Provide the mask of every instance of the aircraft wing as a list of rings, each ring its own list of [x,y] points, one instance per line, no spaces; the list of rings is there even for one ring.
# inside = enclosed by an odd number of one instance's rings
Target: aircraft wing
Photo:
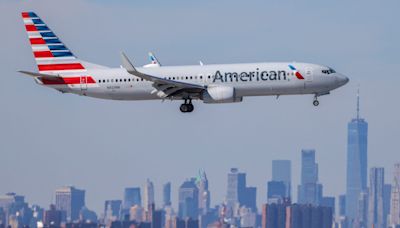
[[[122,62],[122,66],[126,69],[128,73],[141,78],[145,80],[153,82],[152,86],[156,89],[152,92],[157,94],[158,96],[164,98],[172,96],[183,96],[184,93],[190,94],[194,93],[197,94],[201,94],[199,93],[207,88],[202,85],[195,84],[166,79],[142,73],[136,70],[136,69],[125,54],[121,53]]]

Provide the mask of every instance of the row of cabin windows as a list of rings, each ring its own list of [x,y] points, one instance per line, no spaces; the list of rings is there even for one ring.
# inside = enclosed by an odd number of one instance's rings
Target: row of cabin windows
[[[195,80],[199,79],[203,79],[203,76],[184,76],[186,77],[181,76],[179,77],[164,77],[164,79],[173,80],[191,80],[195,79]],[[99,80],[99,83],[106,83],[112,82],[113,84],[114,80],[116,82],[134,82],[135,80],[135,79],[127,78],[129,79],[105,79]],[[136,78],[136,82],[137,81],[144,81],[144,79],[140,78]],[[207,78],[210,79],[215,77],[213,76],[208,75]],[[290,75],[294,75],[294,72],[288,73]],[[329,71],[329,73],[333,73],[335,71],[331,70],[333,71]],[[324,72],[324,70],[321,72],[326,73],[328,72]]]
[[[113,83],[114,81],[117,82],[134,82],[135,80],[135,79],[127,78],[129,79],[102,79],[97,82],[102,83],[109,83],[109,82]],[[187,79],[185,80],[192,79],[190,80],[194,79],[197,80],[199,77],[199,79],[203,79],[203,76],[187,76],[185,77],[164,77],[164,79],[175,80],[182,80]],[[136,77],[136,81],[144,81],[144,79],[142,78],[137,78]],[[208,78],[209,79],[214,78],[209,75]]]

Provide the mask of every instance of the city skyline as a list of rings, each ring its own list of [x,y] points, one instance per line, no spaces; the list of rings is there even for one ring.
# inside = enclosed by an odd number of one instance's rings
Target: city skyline
[[[372,1],[364,1],[362,13],[357,3],[349,2],[322,3],[314,1],[301,3],[251,1],[247,2],[206,2],[201,3],[161,2],[156,9],[149,3],[90,1],[27,1],[20,2],[2,1],[0,10],[5,20],[0,22],[8,32],[1,39],[3,52],[13,54],[0,57],[4,71],[0,81],[3,87],[0,91],[1,118],[0,145],[2,165],[0,171],[0,193],[14,191],[26,196],[29,202],[46,206],[54,197],[54,190],[61,186],[72,184],[87,191],[86,201],[90,208],[100,212],[105,205],[97,200],[121,197],[126,186],[142,187],[147,177],[155,183],[156,203],[161,206],[161,186],[168,181],[172,181],[172,201],[176,203],[178,183],[202,168],[207,171],[213,200],[222,199],[226,193],[225,171],[237,166],[248,175],[248,184],[266,192],[266,181],[271,179],[271,161],[277,159],[292,160],[293,174],[300,171],[300,149],[313,147],[317,152],[317,162],[319,166],[319,181],[324,184],[324,193],[334,196],[345,193],[346,151],[346,125],[355,115],[355,91],[360,83],[362,98],[362,116],[369,121],[369,167],[378,166],[390,170],[397,155],[397,137],[400,133],[397,118],[400,114],[397,104],[399,77],[392,71],[397,68],[399,34],[397,29],[399,2],[389,1],[383,5]],[[316,110],[310,103],[313,97],[250,98],[240,105],[202,106],[190,117],[181,116],[176,111],[177,103],[166,102],[162,104],[152,102],[114,103],[64,95],[42,89],[15,71],[22,69],[34,69],[32,56],[20,18],[20,12],[28,9],[38,12],[75,52],[84,59],[112,66],[120,65],[118,53],[122,50],[132,56],[138,66],[147,63],[146,53],[153,50],[163,65],[197,64],[200,59],[206,64],[221,62],[229,63],[278,60],[317,62],[329,65],[351,77],[351,83],[341,90],[320,98],[321,105]],[[292,196],[296,198],[296,189],[301,179],[297,174],[292,177]],[[386,183],[392,182],[392,172],[385,172]],[[257,194],[259,203],[266,200],[266,194]],[[123,29],[130,26],[137,29]]]

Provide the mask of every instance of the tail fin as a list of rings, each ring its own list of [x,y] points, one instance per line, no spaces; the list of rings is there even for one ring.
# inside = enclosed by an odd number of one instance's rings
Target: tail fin
[[[142,67],[160,67],[161,65],[155,56],[152,52],[149,52],[148,55],[149,55],[149,59],[151,63],[144,66]]]
[[[50,29],[34,12],[22,12],[22,16],[29,39],[37,66],[40,73],[54,73],[58,74],[65,73],[72,73],[85,72],[87,68],[86,64],[75,56]],[[90,65],[95,67],[103,68],[103,67],[95,65]]]

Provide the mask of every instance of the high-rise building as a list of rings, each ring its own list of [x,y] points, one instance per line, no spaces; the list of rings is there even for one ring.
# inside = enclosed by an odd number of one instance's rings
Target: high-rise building
[[[152,182],[148,179],[147,178],[144,188],[144,205],[143,205],[146,212],[148,212],[153,204],[155,203],[154,196],[154,187],[153,182]]]
[[[272,181],[280,181],[284,182],[286,191],[285,197],[291,199],[291,161],[289,160],[273,160],[272,163]]]
[[[210,192],[208,188],[208,180],[206,174],[204,170],[200,170],[196,182],[199,192],[199,203],[198,201],[199,209],[199,213],[202,215],[206,215],[210,208]]]
[[[180,218],[191,218],[195,219],[198,217],[199,199],[199,191],[194,178],[191,178],[193,179],[187,180],[180,186],[179,191],[179,206],[178,213]]]
[[[385,228],[388,227],[388,220],[390,212],[390,208],[391,194],[391,185],[389,184],[384,184],[383,195],[383,216],[384,226]]]
[[[291,205],[277,204],[264,204],[262,212],[262,228],[283,228],[287,227],[294,228],[332,228],[333,219],[332,208],[328,207],[296,204]]]
[[[394,167],[393,176],[393,180],[391,190],[391,203],[390,208],[389,225],[393,226],[400,225],[400,163],[396,163]]]
[[[298,188],[298,202],[301,204],[307,204],[318,205],[322,197],[322,185],[318,183],[318,165],[315,161],[315,150],[302,150],[302,157],[301,180],[301,184]]]
[[[386,219],[383,214],[384,208],[383,202],[384,184],[384,168],[377,168],[375,167],[370,169],[370,176],[369,199],[369,204],[368,209],[369,213],[368,220],[368,227],[380,228],[384,228],[384,220]]]
[[[331,197],[325,196],[326,197],[322,197],[320,204],[320,206],[332,208],[332,212],[334,216],[335,214],[335,197]]]
[[[152,217],[152,224],[151,228],[160,228],[164,227],[163,224],[163,217],[165,216],[165,212],[162,210],[155,210]]]
[[[257,188],[255,187],[247,187],[245,188],[245,192],[243,196],[244,197],[241,197],[240,205],[251,209],[253,213],[254,212],[257,212],[256,200],[257,194]]]
[[[367,147],[368,123],[364,119],[360,118],[359,109],[360,100],[359,97],[359,93],[357,93],[357,116],[348,123],[348,136],[347,155],[347,159],[346,202],[346,214],[350,220],[356,218],[358,210],[357,207],[360,193],[367,190]]]
[[[368,192],[367,192],[364,191],[360,193],[358,204],[358,211],[357,216],[355,219],[355,224],[358,224],[360,228],[361,227],[368,227],[368,216],[369,210],[368,212],[369,197]]]
[[[139,187],[132,187],[128,188],[125,188],[124,192],[123,209],[127,212],[129,212],[129,210],[132,206],[137,205],[141,206],[142,204],[141,195],[141,191]]]
[[[238,211],[240,206],[244,206],[252,209],[253,213],[257,211],[256,204],[256,187],[246,187],[246,173],[240,173],[237,168],[232,168],[230,173],[228,173],[228,186],[227,190],[226,203],[229,211]],[[237,215],[232,215],[235,216]]]
[[[58,210],[57,210],[55,205],[50,205],[50,209],[45,211],[44,214],[43,222],[46,227],[59,227],[62,221],[62,211]]]
[[[240,173],[238,169],[236,168],[232,168],[230,173],[228,175],[228,183],[226,201],[228,207],[233,208],[240,204],[241,198],[244,194],[246,190],[246,174],[244,173]]]
[[[339,195],[339,216],[345,216],[346,212],[345,210],[346,208],[346,195]]]
[[[56,209],[65,212],[67,222],[68,221],[75,221],[79,219],[79,213],[81,209],[85,206],[85,192],[84,190],[80,190],[72,186],[67,186],[56,190]]]
[[[171,182],[167,182],[167,183],[163,185],[163,205],[164,207],[169,206],[171,206]]]
[[[269,181],[267,184],[267,197],[268,203],[278,203],[278,204],[283,202],[287,195],[286,186],[285,182],[281,181]]]
[[[106,200],[105,203],[104,211],[104,215],[107,219],[118,218],[120,217],[120,215],[122,207],[122,201],[120,200]]]
[[[138,205],[135,205],[131,207],[129,211],[129,219],[130,221],[134,221],[139,222],[139,223],[143,221],[143,209],[142,207]]]

